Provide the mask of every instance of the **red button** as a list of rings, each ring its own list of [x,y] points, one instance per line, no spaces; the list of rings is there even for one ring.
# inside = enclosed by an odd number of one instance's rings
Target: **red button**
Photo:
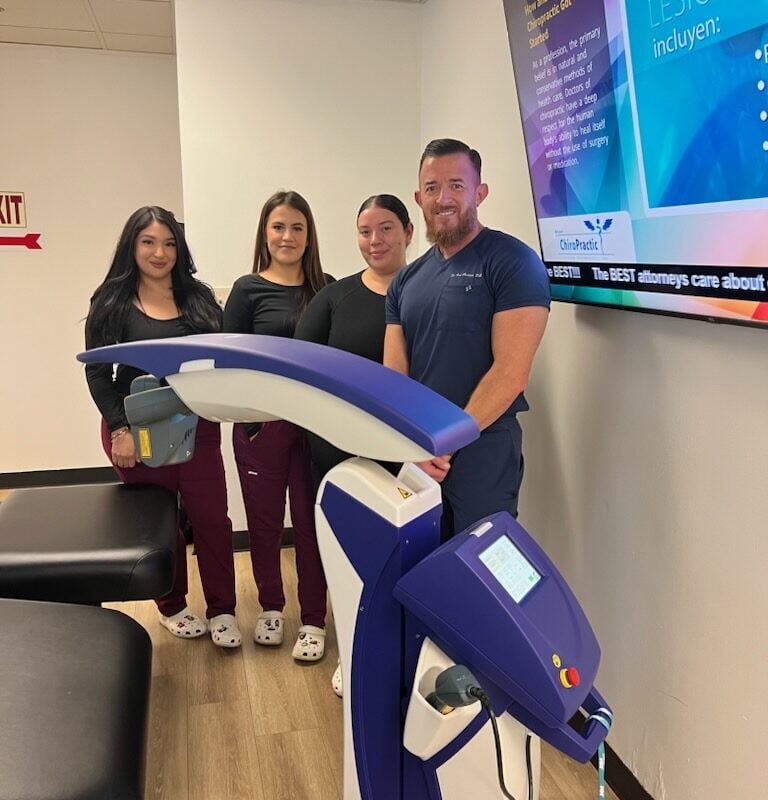
[[[568,689],[578,686],[580,682],[580,676],[578,670],[574,667],[560,669],[560,679],[563,686]]]
[[[578,670],[574,667],[570,667],[566,669],[566,675],[569,682],[574,688],[580,684],[580,676]]]

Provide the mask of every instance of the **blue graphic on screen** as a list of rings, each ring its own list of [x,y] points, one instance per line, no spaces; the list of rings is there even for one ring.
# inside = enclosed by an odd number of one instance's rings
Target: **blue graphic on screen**
[[[766,124],[760,117],[766,101],[757,88],[764,73],[763,56],[766,33],[766,2],[759,0],[750,3],[707,0],[678,0],[672,4],[658,0],[629,0],[626,9],[634,75],[635,99],[648,205],[652,208],[743,200],[764,197],[768,183],[768,159],[761,158]]]
[[[600,252],[604,254],[603,233],[611,228],[613,222],[613,218],[606,218],[601,222],[599,217],[593,222],[590,220],[584,220],[584,225],[589,231],[598,233],[600,245]]]
[[[768,0],[503,0],[542,250],[555,299],[681,314],[768,327]]]

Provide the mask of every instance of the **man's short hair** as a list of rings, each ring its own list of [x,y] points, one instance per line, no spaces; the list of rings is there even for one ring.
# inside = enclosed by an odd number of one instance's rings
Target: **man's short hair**
[[[437,157],[462,153],[467,155],[477,173],[479,181],[481,181],[481,172],[482,162],[481,157],[477,150],[471,148],[466,144],[459,140],[448,138],[442,138],[433,140],[427,144],[422,154],[419,165],[419,172],[426,158]]]

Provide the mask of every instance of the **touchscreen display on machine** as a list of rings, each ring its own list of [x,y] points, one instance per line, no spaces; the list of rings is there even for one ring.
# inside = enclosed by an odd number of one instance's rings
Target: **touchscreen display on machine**
[[[507,536],[502,536],[478,555],[480,559],[515,602],[520,603],[542,577]]]

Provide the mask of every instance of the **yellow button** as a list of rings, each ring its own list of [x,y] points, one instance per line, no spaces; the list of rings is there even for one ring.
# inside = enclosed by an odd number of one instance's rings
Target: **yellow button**
[[[553,664],[556,668],[560,668],[561,666],[561,661],[560,657],[556,654],[553,654],[552,659]]]

